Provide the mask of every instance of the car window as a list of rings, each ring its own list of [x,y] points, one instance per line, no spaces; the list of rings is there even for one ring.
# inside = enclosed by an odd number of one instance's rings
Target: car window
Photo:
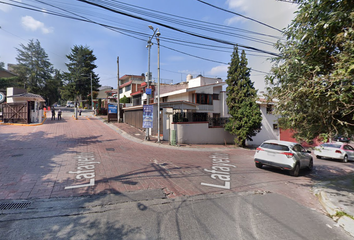
[[[338,144],[325,143],[327,144],[323,144],[320,146],[325,147],[339,148],[342,146]]]
[[[260,146],[263,148],[275,150],[284,151],[289,151],[289,148],[287,146],[271,143],[264,143]]]
[[[299,145],[295,145],[293,148],[294,151],[297,152],[301,152],[302,151],[302,147]]]
[[[344,145],[343,148],[345,150],[354,150],[354,148],[349,145]]]

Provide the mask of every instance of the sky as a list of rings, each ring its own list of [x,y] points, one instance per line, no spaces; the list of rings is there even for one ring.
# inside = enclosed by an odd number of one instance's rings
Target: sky
[[[0,61],[6,64],[16,64],[18,52],[15,48],[21,48],[20,44],[27,45],[31,39],[38,39],[42,47],[48,55],[50,61],[56,69],[67,71],[65,63],[69,63],[66,55],[71,54],[71,49],[76,45],[90,48],[97,59],[95,73],[99,75],[101,85],[117,88],[117,79],[118,71],[117,57],[119,57],[119,76],[128,75],[140,75],[148,71],[148,52],[147,43],[157,28],[160,33],[160,75],[161,83],[175,84],[186,80],[187,73],[195,77],[200,74],[207,77],[220,78],[225,82],[234,44],[238,44],[240,50],[245,49],[252,80],[256,89],[264,90],[265,85],[264,78],[271,68],[270,58],[278,52],[272,45],[282,38],[281,30],[288,26],[294,17],[298,5],[275,0],[180,0],[176,1],[160,0],[135,0],[123,1],[107,0],[103,1],[97,0],[53,0],[49,1],[29,0],[0,0]],[[150,68],[153,80],[157,81],[158,73],[158,51],[156,41],[156,36],[153,37],[150,58]],[[12,6],[7,3],[37,10],[37,11]],[[149,29],[150,24],[155,30]],[[92,4],[98,4],[102,7]]]

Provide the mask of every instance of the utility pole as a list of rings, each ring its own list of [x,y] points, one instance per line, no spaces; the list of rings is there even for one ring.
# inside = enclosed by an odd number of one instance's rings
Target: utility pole
[[[158,135],[157,142],[160,143],[160,38],[159,40],[160,35],[161,35],[159,31],[156,33],[156,37],[158,48],[158,90],[157,95],[158,93],[158,100],[157,98],[158,104],[157,104],[158,106],[157,116],[158,120]]]
[[[119,74],[119,57],[117,57],[117,76],[118,80],[117,93],[117,121],[119,124],[120,120],[120,95],[119,97],[120,93],[119,94],[120,90],[119,87],[120,89]]]
[[[93,99],[93,95],[92,80],[92,72],[90,73],[91,87],[91,106],[92,110],[94,110]]]

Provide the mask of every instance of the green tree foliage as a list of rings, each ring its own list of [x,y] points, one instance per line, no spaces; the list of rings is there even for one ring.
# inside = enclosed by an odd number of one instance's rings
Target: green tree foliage
[[[20,44],[21,49],[17,47],[18,55],[16,59],[19,63],[14,67],[14,71],[19,77],[20,82],[23,87],[29,92],[37,94],[41,94],[46,85],[47,81],[52,79],[53,67],[49,60],[48,56],[45,51],[41,46],[39,41],[30,40],[27,46]]]
[[[97,66],[93,63],[97,59],[93,53],[93,50],[91,50],[87,47],[75,45],[71,50],[70,54],[66,56],[70,62],[66,64],[69,72],[66,72],[64,77],[65,81],[64,86],[62,89],[62,94],[63,98],[69,100],[76,99],[80,96],[86,99],[90,96],[91,90],[91,81],[90,74],[92,74],[92,87],[94,91],[97,91],[100,86],[99,81],[99,77],[93,71]]]
[[[60,89],[61,89],[63,85],[63,80],[62,82],[63,77],[59,70],[55,70],[52,79],[47,80],[45,86],[42,91],[41,96],[45,99],[47,100],[47,104],[50,105],[54,104],[54,103],[59,101],[61,98]]]
[[[9,87],[21,87],[19,81],[19,77],[15,76],[16,77],[0,78],[0,89],[5,89]]]
[[[129,103],[130,102],[129,97],[128,99],[125,95],[120,99],[120,103]]]
[[[272,74],[266,78],[272,87],[268,89],[271,97],[279,100],[276,111],[280,115],[279,124],[281,128],[290,128],[296,131],[295,137],[299,140],[309,141],[318,136],[330,137],[336,134],[354,134],[354,18],[354,0],[329,0],[325,1],[309,0],[301,0],[298,13],[294,20],[287,28],[284,34],[287,39],[285,42],[279,41],[276,46],[280,52],[280,56],[274,59]]]
[[[225,126],[225,130],[236,136],[234,140],[236,145],[244,147],[246,140],[252,140],[252,136],[255,136],[259,131],[261,127],[262,116],[258,104],[256,103],[257,93],[250,79],[250,68],[247,67],[248,62],[244,51],[242,51],[240,60],[237,46],[235,46],[232,56],[231,63],[228,70],[228,74],[226,82],[228,85],[227,90],[227,97],[226,101],[231,117]]]

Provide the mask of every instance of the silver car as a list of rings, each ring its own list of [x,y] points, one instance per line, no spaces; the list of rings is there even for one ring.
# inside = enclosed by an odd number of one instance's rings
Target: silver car
[[[336,159],[346,163],[349,160],[354,160],[354,148],[350,145],[346,143],[342,142],[335,142],[331,143],[324,143],[314,149],[314,153],[318,159],[325,158]]]
[[[282,141],[272,140],[267,140],[260,145],[257,149],[254,158],[255,164],[257,168],[262,168],[263,164],[264,165],[270,166],[290,171],[290,175],[294,176],[298,176],[301,169],[306,168],[311,171],[313,168],[313,159],[311,155],[311,151],[306,151],[300,144],[293,142]]]

